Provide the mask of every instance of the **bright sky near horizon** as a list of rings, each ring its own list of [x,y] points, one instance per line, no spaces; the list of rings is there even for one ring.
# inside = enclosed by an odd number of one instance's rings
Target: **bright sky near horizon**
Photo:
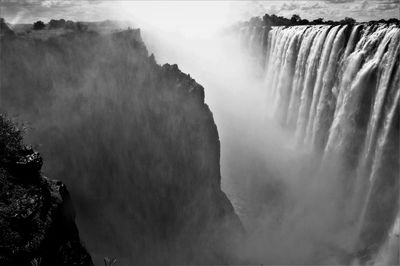
[[[315,19],[321,17],[327,20],[339,20],[345,17],[352,17],[359,21],[364,21],[395,18],[400,18],[400,0],[284,0],[278,1],[274,0],[262,1],[205,1],[171,1],[167,0],[155,1],[124,1],[110,0],[106,1],[96,0],[65,1],[61,0],[48,0],[44,1],[32,0],[0,0],[0,16],[5,18],[8,23],[31,23],[39,19],[45,21],[62,18],[71,20],[90,21],[96,21],[109,19],[114,20],[129,20],[150,23],[156,26],[180,28],[184,31],[188,27],[198,32],[206,29],[213,25],[223,25],[239,20],[245,20],[251,17],[267,13],[289,17],[293,14],[297,14],[306,19]]]

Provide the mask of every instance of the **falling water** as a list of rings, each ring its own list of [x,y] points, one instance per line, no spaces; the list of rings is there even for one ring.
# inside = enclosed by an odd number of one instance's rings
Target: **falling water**
[[[345,219],[356,227],[353,248],[359,263],[365,263],[373,261],[386,252],[385,247],[391,246],[394,238],[398,238],[399,196],[399,165],[400,59],[400,29],[398,25],[376,24],[295,26],[289,27],[274,27],[244,26],[240,32],[241,43],[257,58],[264,72],[265,88],[273,109],[273,115],[282,126],[292,132],[298,146],[309,147],[321,158],[321,170],[334,164],[338,171],[337,178],[342,186],[342,206]]]

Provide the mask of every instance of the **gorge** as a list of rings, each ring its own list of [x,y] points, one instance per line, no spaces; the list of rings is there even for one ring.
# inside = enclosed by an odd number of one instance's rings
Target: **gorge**
[[[102,265],[105,257],[117,258],[116,265],[169,264],[388,265],[399,264],[399,165],[400,29],[398,20],[358,23],[348,17],[340,22],[319,20],[307,21],[295,16],[293,20],[268,15],[232,25],[220,23],[224,5],[206,5],[207,9],[187,9],[183,21],[176,10],[182,3],[170,4],[177,17],[171,17],[171,9],[157,9],[140,2],[137,9],[132,8],[132,23],[111,21],[89,22],[53,19],[46,23],[14,24],[1,20],[0,49],[0,110],[3,128],[13,128],[12,121],[27,128],[23,139],[34,147],[21,145],[11,165],[32,166],[27,185],[21,175],[14,175],[8,156],[0,159],[0,218],[7,226],[0,232],[7,237],[0,240],[0,263],[29,265],[33,263],[69,265]],[[8,233],[16,212],[18,222],[24,221],[25,213],[33,213],[27,236],[50,236],[48,241],[33,241],[35,249],[27,247],[16,230]],[[54,228],[67,224],[71,238],[65,237],[62,230],[34,231],[36,224],[54,224],[42,207],[54,201],[64,215],[55,219]],[[2,153],[10,141],[3,132],[0,142]],[[122,16],[128,4],[124,2],[117,11]],[[46,257],[42,254],[62,254],[65,249],[67,256]]]

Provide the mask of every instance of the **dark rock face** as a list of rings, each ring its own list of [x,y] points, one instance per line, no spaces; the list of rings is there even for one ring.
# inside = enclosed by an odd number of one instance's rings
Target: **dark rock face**
[[[70,265],[92,265],[91,258],[81,243],[75,221],[75,213],[66,187],[61,182],[44,178],[40,172],[42,164],[42,159],[38,153],[29,148],[14,145],[14,149],[9,149],[9,133],[6,128],[10,122],[1,117],[1,138],[0,179],[0,265],[36,265]]]
[[[75,32],[42,40],[26,37],[1,39],[1,94],[4,100],[0,109],[31,122],[34,129],[29,136],[31,142],[41,144],[40,150],[46,161],[44,172],[49,175],[61,177],[70,190],[77,209],[78,224],[82,237],[95,261],[101,261],[106,256],[116,257],[120,263],[177,264],[204,263],[221,264],[235,261],[233,248],[237,235],[241,233],[242,227],[228,199],[220,188],[220,146],[217,128],[210,110],[204,102],[204,89],[175,65],[158,66],[153,56],[149,56],[140,36],[140,30],[129,30],[111,34],[100,34],[93,32]]]
[[[14,35],[14,33],[6,23],[4,19],[2,18],[0,18],[0,36],[7,36],[5,35],[9,36],[9,37]]]

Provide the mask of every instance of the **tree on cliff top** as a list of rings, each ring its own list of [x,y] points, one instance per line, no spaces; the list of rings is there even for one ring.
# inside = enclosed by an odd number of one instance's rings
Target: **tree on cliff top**
[[[352,18],[348,17],[347,17],[340,21],[336,21],[328,20],[330,21],[325,21],[321,18],[316,19],[312,21],[308,21],[307,19],[302,19],[299,15],[295,14],[290,18],[291,19],[281,16],[280,16],[265,14],[262,19],[263,25],[264,26],[284,26],[307,25],[313,25],[322,24],[333,25],[348,24],[352,24],[356,23],[356,20]],[[250,25],[254,26],[258,26],[259,25],[255,23],[253,23],[258,21],[257,19],[251,18],[249,21]]]
[[[352,24],[356,23],[356,20],[350,17],[345,17],[344,19],[339,22],[342,24]]]
[[[45,23],[42,21],[38,21],[34,23],[33,26],[33,30],[43,30],[45,27]]]
[[[292,24],[296,24],[301,21],[301,17],[299,15],[295,14],[293,14],[290,20]]]
[[[55,29],[64,28],[66,24],[66,21],[63,19],[56,20],[52,19],[48,24],[49,25],[49,29]]]

